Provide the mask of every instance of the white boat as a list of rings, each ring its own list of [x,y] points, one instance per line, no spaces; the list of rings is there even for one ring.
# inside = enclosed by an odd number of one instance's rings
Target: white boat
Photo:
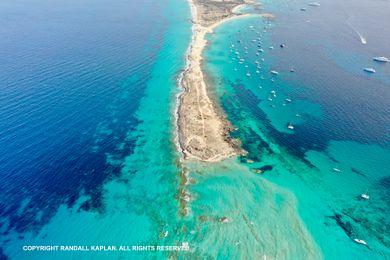
[[[368,68],[364,68],[364,71],[370,73],[375,73],[376,72],[374,68],[370,67]]]
[[[278,75],[280,73],[276,72],[278,71],[272,70],[270,73],[274,75]]]
[[[341,172],[341,170],[337,168],[333,168],[332,170],[336,172]]]
[[[367,200],[370,198],[368,194],[364,193],[360,195],[361,198]]]
[[[316,6],[314,7],[320,6],[320,3],[316,2],[313,2],[308,4],[310,6]]]
[[[374,61],[387,63],[390,62],[390,58],[389,60],[388,58],[383,56],[378,56],[380,57],[374,57],[373,59]]]
[[[288,102],[292,102],[292,100],[288,98],[286,98],[285,101]]]
[[[294,130],[294,127],[290,122],[287,127],[288,129],[293,130]]]
[[[271,49],[271,50],[275,48],[272,46],[270,46],[269,49]]]
[[[299,10],[303,11],[306,11],[306,8],[302,8]]]
[[[363,240],[361,239],[354,239],[355,242],[359,244],[366,245],[368,244]]]
[[[249,77],[252,75],[248,72],[247,74],[246,72],[246,76]]]

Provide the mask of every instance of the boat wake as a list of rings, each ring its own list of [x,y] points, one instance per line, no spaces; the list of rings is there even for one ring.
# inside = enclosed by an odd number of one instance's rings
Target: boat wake
[[[367,40],[366,39],[361,33],[356,30],[353,30],[356,32],[360,39],[361,43],[365,45],[366,43],[367,45]]]
[[[346,10],[345,9],[344,7],[343,9],[346,16],[346,23],[349,28],[356,34],[357,34],[359,38],[361,43],[364,45],[368,44],[367,43],[367,40],[356,28],[351,25],[349,21],[350,17]]]

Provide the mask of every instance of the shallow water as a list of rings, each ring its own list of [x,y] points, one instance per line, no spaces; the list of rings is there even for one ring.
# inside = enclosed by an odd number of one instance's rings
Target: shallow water
[[[156,257],[266,259],[381,259],[389,257],[389,180],[390,176],[389,143],[389,79],[390,66],[372,63],[371,57],[390,53],[388,28],[380,29],[388,7],[386,1],[339,3],[329,0],[314,8],[300,1],[263,2],[264,11],[274,13],[277,19],[269,21],[256,17],[235,20],[222,25],[209,37],[210,43],[205,54],[205,66],[212,89],[231,122],[238,128],[232,135],[240,139],[249,155],[213,164],[189,162],[181,164],[174,142],[174,113],[177,92],[177,79],[185,65],[185,54],[191,37],[189,9],[185,1],[168,0],[163,2],[113,1],[52,3],[41,1],[30,3],[3,1],[0,5],[1,38],[0,47],[0,180],[0,208],[1,256],[6,255],[13,259],[72,258],[133,258]],[[21,245],[179,245],[187,240],[191,250],[180,254],[165,252],[22,252]],[[374,65],[378,73],[369,76],[361,70]],[[353,238],[365,239],[369,247],[355,244]],[[370,195],[368,202],[357,198],[364,191]],[[370,19],[376,13],[382,18],[363,22],[361,18]],[[367,44],[362,46],[358,32],[367,39]],[[245,61],[238,64],[236,50]],[[256,59],[262,68],[256,74]],[[270,70],[278,70],[278,76],[270,75]],[[264,52],[256,54],[258,43]],[[307,7],[306,13],[298,10],[303,6]],[[290,122],[294,130],[286,128]],[[262,174],[254,173],[261,168]]]
[[[313,20],[311,26],[316,29],[305,29],[294,24],[297,14],[277,19],[283,14],[280,8],[274,21],[268,21],[257,18],[241,19],[221,26],[210,38],[211,43],[206,54],[206,67],[210,74],[210,83],[216,85],[214,92],[220,99],[229,119],[239,129],[232,134],[241,140],[245,149],[249,152],[248,157],[256,163],[246,165],[250,168],[272,166],[272,170],[263,173],[263,178],[293,193],[298,205],[298,214],[325,258],[381,259],[389,255],[388,210],[388,180],[390,171],[389,146],[388,138],[389,120],[388,106],[389,88],[385,73],[369,77],[361,70],[345,68],[347,62],[357,67],[362,55],[369,61],[372,55],[369,51],[354,53],[350,48],[346,50],[338,46],[335,51],[330,34],[338,34],[333,31],[326,35]],[[292,28],[292,23],[306,38],[298,38],[284,27]],[[355,238],[365,239],[369,246],[365,247],[354,242]],[[371,195],[369,201],[359,200],[359,195],[366,192]],[[339,37],[338,44],[348,44],[349,37]],[[320,43],[317,37],[314,42],[309,40],[316,34],[322,34]],[[270,70],[277,70],[279,75],[271,75]],[[287,128],[288,123],[294,125],[293,131]],[[281,43],[285,44],[284,48],[278,47]],[[293,66],[294,72],[289,71]]]
[[[2,86],[0,139],[1,145],[1,240],[2,254],[14,259],[72,257],[111,258],[136,256],[143,257],[147,253],[127,252],[22,252],[21,245],[130,245],[171,244],[177,223],[178,211],[176,196],[178,187],[177,156],[173,142],[173,111],[177,90],[176,80],[185,63],[185,52],[190,40],[189,9],[185,2],[169,1],[162,3],[131,1],[67,3],[37,1],[30,10],[20,3],[1,2],[2,22],[13,27],[3,27],[1,49]],[[161,234],[166,231],[173,234],[163,240]]]

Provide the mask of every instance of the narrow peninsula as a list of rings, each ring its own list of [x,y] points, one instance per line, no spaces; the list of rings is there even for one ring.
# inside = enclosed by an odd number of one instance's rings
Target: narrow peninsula
[[[209,96],[207,83],[202,68],[202,54],[207,43],[205,37],[207,33],[212,33],[214,28],[223,22],[233,18],[243,16],[239,11],[240,7],[254,2],[250,0],[189,0],[192,14],[193,30],[193,39],[189,50],[187,67],[183,74],[180,83],[183,89],[183,93],[179,96],[178,119],[178,130],[179,144],[185,159],[192,159],[204,161],[219,161],[237,154],[241,151],[238,147],[237,143],[230,137],[229,133],[232,128]]]

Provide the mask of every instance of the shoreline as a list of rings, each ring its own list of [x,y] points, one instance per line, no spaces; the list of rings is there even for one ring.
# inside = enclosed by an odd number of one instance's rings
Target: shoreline
[[[183,156],[183,159],[192,159],[207,162],[216,162],[243,153],[238,141],[231,138],[229,133],[233,130],[230,123],[214,100],[209,96],[207,84],[202,66],[203,58],[203,52],[207,44],[206,35],[213,32],[215,28],[225,22],[233,19],[251,16],[252,14],[239,14],[233,11],[247,4],[254,2],[247,0],[238,0],[232,3],[230,9],[222,5],[224,13],[211,12],[211,15],[207,10],[203,9],[207,19],[200,18],[199,9],[195,0],[188,0],[191,11],[192,21],[192,37],[191,42],[186,54],[186,65],[178,79],[178,83],[181,89],[177,96],[178,103],[175,113],[177,130],[175,140],[178,149]]]

